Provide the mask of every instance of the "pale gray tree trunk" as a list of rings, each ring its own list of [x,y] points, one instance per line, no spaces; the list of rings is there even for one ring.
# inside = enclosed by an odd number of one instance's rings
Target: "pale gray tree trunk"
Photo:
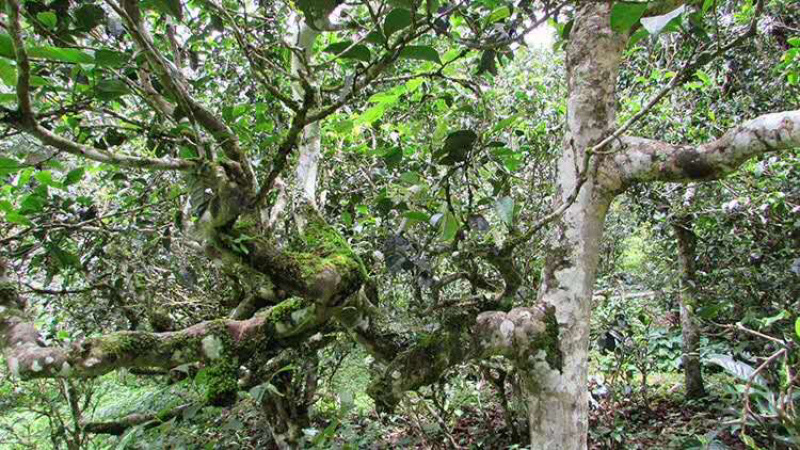
[[[695,263],[696,253],[696,236],[692,229],[692,218],[684,212],[679,214],[672,227],[676,237],[680,267],[680,287],[679,292],[680,314],[682,337],[682,359],[685,381],[686,395],[687,399],[697,399],[705,396],[705,392],[699,355],[699,346],[700,332],[699,325],[695,317],[696,299]],[[687,190],[684,200],[684,207],[690,207],[695,191],[694,186],[690,186]]]
[[[539,363],[529,371],[525,384],[529,401],[529,419],[532,449],[577,450],[587,448],[588,416],[587,376],[589,333],[592,291],[595,280],[604,221],[608,207],[619,185],[617,181],[591,168],[576,200],[554,224],[549,243],[543,279],[538,300],[555,308],[559,329],[559,345],[562,356],[561,368]],[[615,85],[625,40],[610,30],[610,4],[588,2],[579,6],[567,49],[567,70],[569,94],[567,113],[567,131],[558,170],[556,207],[566,202],[578,183],[586,151],[605,137],[615,124]]]

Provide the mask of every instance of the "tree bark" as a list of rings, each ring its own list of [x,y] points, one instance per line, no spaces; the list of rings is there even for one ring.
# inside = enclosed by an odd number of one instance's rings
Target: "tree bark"
[[[625,40],[610,30],[610,3],[586,2],[578,7],[567,51],[567,70],[569,93],[567,112],[567,130],[562,154],[558,164],[557,196],[554,200],[556,208],[566,202],[582,176],[588,177],[576,200],[554,224],[549,243],[542,284],[539,291],[539,301],[554,307],[559,327],[559,342],[563,360],[560,368],[538,361],[527,370],[521,370],[529,406],[529,419],[532,449],[577,450],[587,448],[588,414],[587,376],[591,296],[596,273],[605,216],[614,194],[613,183],[608,183],[603,172],[580,173],[587,150],[604,138],[615,123],[615,83]]]
[[[682,360],[685,379],[686,397],[690,400],[705,397],[705,392],[699,355],[699,346],[700,330],[694,314],[696,306],[695,258],[696,236],[692,230],[692,220],[688,214],[680,214],[672,225],[676,237],[681,274],[679,294],[681,328],[682,334]],[[690,205],[695,190],[690,187],[685,198],[684,206]]]

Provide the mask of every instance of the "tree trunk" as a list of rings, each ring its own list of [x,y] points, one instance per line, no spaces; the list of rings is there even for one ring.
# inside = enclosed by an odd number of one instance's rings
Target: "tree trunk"
[[[692,222],[688,215],[683,215],[672,225],[676,236],[681,273],[679,294],[681,326],[682,330],[682,360],[685,378],[686,398],[691,399],[697,399],[705,396],[705,392],[700,360],[698,351],[700,334],[699,327],[694,315],[696,294],[696,285],[694,277],[695,271],[695,255],[696,237],[691,229]]]
[[[576,200],[555,223],[550,238],[539,300],[554,307],[559,327],[559,345],[563,359],[560,368],[537,362],[525,373],[525,388],[529,404],[529,418],[532,449],[578,450],[587,448],[588,414],[587,370],[592,289],[595,281],[604,221],[609,204],[620,186],[604,173],[589,169],[587,178]],[[555,200],[556,207],[566,202],[579,182],[586,151],[605,137],[614,126],[616,105],[614,93],[621,53],[624,47],[625,39],[610,30],[610,3],[586,2],[578,7],[567,51],[567,67],[569,94],[567,113],[567,132],[559,164],[558,195]]]

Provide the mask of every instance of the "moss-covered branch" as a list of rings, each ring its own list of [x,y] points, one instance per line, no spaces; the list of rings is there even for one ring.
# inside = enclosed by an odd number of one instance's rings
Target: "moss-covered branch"
[[[9,369],[13,375],[26,379],[54,377],[93,377],[121,368],[159,368],[168,369],[191,362],[202,361],[213,366],[236,359],[242,361],[257,353],[276,353],[282,349],[296,344],[320,330],[329,320],[330,312],[323,307],[295,298],[288,299],[248,320],[218,320],[203,322],[179,331],[159,333],[137,331],[119,332],[80,341],[68,346],[48,347],[39,342],[37,330],[27,315],[16,285],[5,276],[4,269],[0,266],[0,348],[4,349]]]
[[[416,344],[401,353],[389,363],[382,376],[375,380],[368,391],[380,409],[392,410],[406,392],[435,382],[450,368],[473,359],[501,355],[508,357],[519,366],[532,367],[544,364],[551,369],[561,370],[561,356],[558,346],[558,329],[553,308],[535,307],[531,308],[516,308],[507,313],[495,311],[482,313],[469,325],[466,321],[461,324],[453,324],[433,333],[421,337]]]

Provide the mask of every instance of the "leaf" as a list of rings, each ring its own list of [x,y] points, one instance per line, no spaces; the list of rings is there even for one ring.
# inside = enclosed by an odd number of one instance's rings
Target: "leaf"
[[[703,4],[702,9],[703,13],[706,13],[713,7],[716,2],[716,0],[705,0]]]
[[[75,10],[74,15],[77,27],[78,30],[86,32],[90,31],[102,23],[106,17],[105,11],[100,6],[93,4],[84,4]]]
[[[686,11],[686,5],[682,5],[671,12],[663,15],[645,18],[641,19],[642,26],[652,35],[657,35],[674,19],[678,17]]]
[[[755,369],[749,365],[743,362],[734,360],[731,356],[727,355],[716,354],[714,355],[710,355],[707,362],[721,367],[735,377],[747,383],[755,371]],[[754,382],[762,386],[766,386],[766,382],[764,378],[759,375],[755,377]]]
[[[323,50],[325,52],[332,53],[337,55],[342,58],[359,60],[368,63],[371,59],[371,54],[369,48],[364,45],[359,44],[351,47],[352,43],[351,41],[342,41],[330,45]]]
[[[511,9],[507,6],[504,6],[497,8],[489,14],[486,19],[486,25],[489,25],[509,17],[511,14]]]
[[[432,219],[429,215],[423,212],[415,211],[408,211],[402,216],[412,222],[428,222]]]
[[[57,23],[57,18],[56,14],[51,11],[46,11],[40,12],[36,15],[37,20],[42,23],[45,27],[52,30],[56,27]]]
[[[39,58],[70,63],[82,63],[89,64],[94,63],[94,58],[90,55],[80,50],[69,48],[63,48],[48,46],[36,46],[28,48],[28,55],[33,58]]]
[[[497,200],[495,204],[495,210],[500,218],[505,224],[510,226],[512,224],[514,215],[514,202],[512,198],[506,196]]]
[[[115,79],[106,79],[99,82],[95,88],[99,98],[103,100],[112,100],[130,92],[127,86],[123,81]]]
[[[381,45],[386,43],[386,37],[379,31],[372,31],[365,37],[364,41],[368,43]]]
[[[115,51],[102,49],[95,52],[95,64],[99,67],[105,67],[118,68],[123,66],[128,60],[128,56],[127,54]]]
[[[442,241],[450,241],[454,239],[456,235],[459,228],[459,223],[457,218],[449,211],[445,212],[439,222],[439,236]]]
[[[5,33],[0,33],[0,56],[7,58],[13,59],[15,58],[15,54],[10,36]]]
[[[412,21],[412,13],[408,9],[402,8],[395,8],[386,17],[384,21],[384,33],[387,40],[394,33],[411,25]]]
[[[181,21],[183,17],[182,6],[180,0],[150,0],[143,3],[163,13],[171,15],[179,21]]]
[[[0,176],[8,175],[19,171],[22,167],[18,162],[12,159],[4,157],[0,157]]]
[[[74,184],[80,181],[84,177],[85,173],[85,168],[81,167],[72,170],[67,174],[64,180],[63,185],[68,186]]]
[[[439,159],[438,163],[449,165],[459,162],[465,161],[469,153],[478,137],[476,133],[471,130],[458,130],[448,135],[445,141],[443,148],[433,156]]]
[[[399,56],[402,58],[417,60],[428,61],[440,64],[442,64],[438,52],[431,46],[409,45],[402,49]]]
[[[614,3],[611,13],[611,27],[613,31],[620,33],[625,33],[634,25],[638,22],[648,6],[648,3],[622,1]]]
[[[798,337],[800,338],[800,318],[799,316],[796,320],[795,325],[795,330]]]

